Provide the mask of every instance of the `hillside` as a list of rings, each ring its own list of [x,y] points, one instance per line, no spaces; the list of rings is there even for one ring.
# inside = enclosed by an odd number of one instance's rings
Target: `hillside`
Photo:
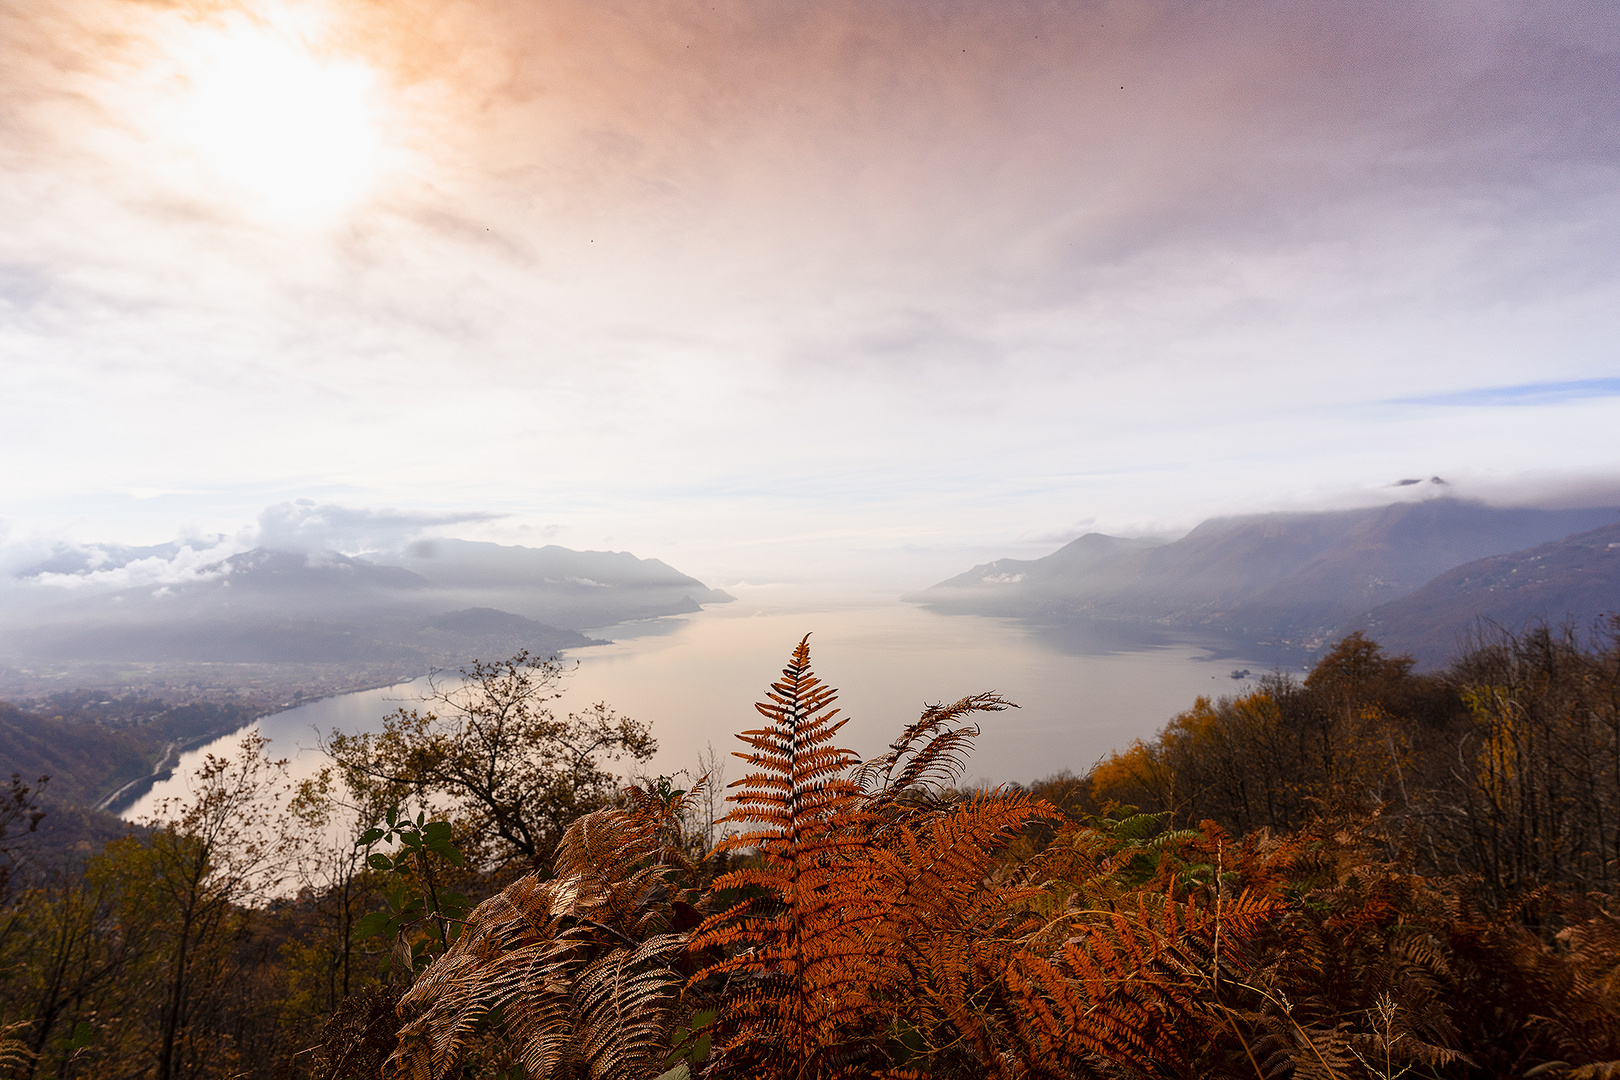
[[[129,695],[120,699],[100,700],[80,692],[63,692],[24,708],[0,700],[0,781],[18,773],[28,783],[49,775],[48,797],[64,804],[94,806],[130,785],[131,797],[145,789],[136,783],[176,759],[178,752],[248,723],[268,709],[244,704],[196,701],[177,704],[158,699]]]
[[[552,546],[538,549],[442,539],[413,545],[408,551],[361,558],[334,553],[256,549],[236,554],[158,586],[96,588],[109,571],[138,560],[174,558],[173,547],[99,549],[94,558],[68,551],[17,573],[5,598],[14,601],[11,623],[0,636],[0,655],[19,665],[87,663],[341,665],[364,671],[368,681],[527,650],[543,655],[597,643],[580,632],[584,628],[690,612],[731,598],[660,562],[621,552],[580,552]]]
[[[1463,638],[1483,620],[1514,631],[1537,619],[1557,624],[1568,620],[1584,631],[1600,619],[1620,614],[1620,525],[1616,523],[1517,552],[1479,559],[1447,571],[1400,600],[1380,606],[1345,627],[1345,631],[1361,629],[1393,651],[1412,653],[1423,666],[1439,666],[1458,651]]]
[[[640,558],[628,552],[577,551],[553,545],[536,548],[452,539],[437,539],[414,543],[398,553],[381,553],[371,558],[381,566],[415,574],[428,583],[431,596],[453,597],[457,608],[488,607],[510,611],[559,628],[579,630],[625,621],[698,611],[703,604],[728,602],[733,598],[653,558]]]
[[[1539,544],[1615,521],[1615,510],[1547,510],[1490,507],[1476,502],[1445,498],[1356,510],[1258,515],[1211,519],[1174,542],[1155,542],[1087,534],[1044,559],[993,561],[906,598],[942,612],[1011,616],[1045,623],[1108,622],[1213,634],[1236,642],[1309,653],[1358,615],[1414,591],[1441,572],[1474,560]]]

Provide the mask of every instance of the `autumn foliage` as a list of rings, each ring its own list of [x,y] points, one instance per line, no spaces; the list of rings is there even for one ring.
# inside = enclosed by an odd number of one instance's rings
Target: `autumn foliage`
[[[766,725],[741,734],[748,773],[731,787],[731,833],[705,863],[687,861],[679,835],[684,797],[632,792],[626,805],[576,822],[563,852],[593,837],[594,858],[560,857],[553,881],[522,880],[473,914],[472,931],[407,994],[395,1075],[456,1076],[489,1047],[522,1047],[530,1075],[568,1077],[1322,1077],[1606,1075],[1620,1055],[1613,1020],[1620,997],[1620,927],[1603,897],[1540,889],[1503,905],[1488,877],[1420,873],[1385,805],[1357,787],[1424,735],[1397,734],[1394,709],[1435,694],[1411,683],[1410,666],[1360,639],[1349,642],[1303,686],[1324,714],[1315,730],[1281,731],[1280,683],[1236,703],[1200,704],[1160,736],[1106,762],[1086,781],[963,792],[956,787],[981,716],[1009,706],[993,693],[930,708],[881,755],[864,761],[836,741],[843,722],[802,641],[759,709]],[[1238,813],[1298,814],[1303,823],[1288,831],[1268,821],[1238,834],[1207,818],[1195,828],[1174,827],[1197,794],[1175,785],[1218,740],[1269,739],[1298,753],[1293,770],[1227,789],[1205,784]],[[1144,812],[1107,797],[1129,784],[1172,805]],[[616,1008],[602,1014],[598,971],[613,970]],[[583,915],[625,889],[613,920]],[[559,996],[548,1012],[530,1002],[541,990]],[[482,1032],[468,1021],[508,1010]]]
[[[200,1056],[169,1066],[175,1075],[636,1080],[902,1078],[1442,1078],[1620,1076],[1620,772],[1620,649],[1545,630],[1479,642],[1444,676],[1422,675],[1360,635],[1344,640],[1301,682],[1275,676],[1238,698],[1198,702],[1157,735],[1110,756],[1088,773],[987,790],[960,786],[979,726],[1012,704],[990,692],[929,708],[870,759],[840,744],[845,721],[801,640],[740,741],[744,771],[718,824],[698,820],[708,781],[646,780],[572,820],[544,867],[514,881],[461,862],[480,847],[466,824],[388,817],[392,832],[421,842],[371,859],[359,896],[394,897],[356,926],[384,938],[367,956],[393,964],[336,1000],[322,1031],[260,1069],[239,1053],[211,1073]],[[89,1044],[51,1060],[28,1042],[28,1025],[9,1027],[0,1065],[19,1075],[88,1075]],[[469,914],[444,903],[450,884],[485,897]],[[250,940],[255,908],[240,908],[237,941]],[[274,971],[236,949],[232,970]],[[116,849],[137,870],[145,839]]]

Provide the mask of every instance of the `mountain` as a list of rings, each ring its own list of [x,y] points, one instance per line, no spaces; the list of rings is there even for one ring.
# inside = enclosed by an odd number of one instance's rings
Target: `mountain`
[[[465,606],[487,606],[511,610],[560,627],[580,629],[657,616],[695,612],[704,604],[729,602],[733,598],[655,559],[641,559],[627,552],[577,551],[552,545],[536,548],[450,539],[419,541],[399,553],[378,555],[375,562],[421,576],[435,589],[458,596]]]
[[[1521,551],[1474,560],[1448,571],[1399,600],[1378,607],[1343,629],[1365,631],[1387,648],[1413,654],[1423,666],[1439,665],[1455,652],[1463,636],[1477,627],[1480,619],[1514,631],[1537,619],[1556,625],[1569,619],[1582,631],[1607,616],[1620,615],[1620,524],[1606,526]]]
[[[91,557],[61,552],[16,574],[10,592],[26,594],[0,636],[0,654],[20,663],[130,662],[148,664],[212,663],[216,664],[365,665],[372,680],[387,670],[410,671],[514,654],[519,648],[542,654],[598,643],[580,629],[691,612],[731,598],[660,562],[621,552],[585,552],[441,540],[416,545],[404,552],[363,558],[336,553],[254,549],[201,565],[178,566],[182,550],[174,545],[136,549],[100,548]],[[139,565],[140,559],[178,567],[164,584],[96,588],[114,570]]]
[[[254,549],[205,568],[204,572],[218,571],[219,575],[215,580],[219,586],[262,595],[290,597],[303,595],[334,603],[350,602],[362,595],[424,589],[430,584],[426,578],[398,567],[380,566],[368,560],[348,557],[332,551],[313,553]]]
[[[1465,562],[1538,544],[1615,521],[1614,510],[1546,510],[1493,507],[1452,497],[1356,510],[1256,515],[1210,519],[1175,542],[1154,542],[1088,534],[1043,559],[991,562],[906,598],[942,612],[1011,616],[1046,623],[1095,621],[1205,633],[1249,645],[1307,653],[1318,648],[1349,620],[1416,590],[1434,576]]]

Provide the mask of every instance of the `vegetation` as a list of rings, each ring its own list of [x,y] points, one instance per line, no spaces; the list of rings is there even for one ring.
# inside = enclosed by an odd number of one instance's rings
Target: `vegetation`
[[[604,703],[559,718],[549,704],[561,697],[559,682],[567,667],[561,661],[532,658],[525,652],[501,663],[474,663],[455,684],[435,683],[428,694],[436,710],[400,709],[386,719],[380,734],[334,735],[327,747],[350,790],[374,808],[441,799],[454,808],[467,833],[480,839],[489,860],[502,867],[518,862],[538,871],[546,868],[567,824],[613,797],[619,781],[606,765],[623,757],[645,762],[657,748],[646,725],[617,715]]]
[[[1359,634],[1344,639],[1300,682],[1276,675],[1240,698],[1197,702],[1156,736],[1109,755],[1089,772],[989,790],[963,790],[960,777],[981,725],[1010,703],[991,693],[931,707],[869,760],[838,744],[843,722],[802,641],[741,740],[746,769],[716,830],[707,778],[615,780],[613,760],[644,761],[653,747],[646,728],[600,707],[557,716],[555,667],[526,657],[474,668],[428,712],[398,712],[378,737],[333,738],[334,768],[292,790],[259,742],[204,767],[189,800],[104,848],[53,862],[34,849],[38,788],[16,778],[0,815],[0,1073],[29,1077],[460,1077],[653,1078],[1620,1077],[1620,625],[1592,641],[1543,627],[1477,641],[1442,675],[1421,675]]]
[[[145,793],[145,788],[133,782],[152,775],[155,766],[171,761],[177,751],[238,729],[266,710],[235,703],[199,702],[171,703],[152,696],[129,694],[105,700],[95,691],[67,691],[54,694],[36,703],[31,713],[0,701],[0,759],[25,776],[51,775],[50,793],[53,799],[81,805],[98,802],[125,788],[127,802]]]

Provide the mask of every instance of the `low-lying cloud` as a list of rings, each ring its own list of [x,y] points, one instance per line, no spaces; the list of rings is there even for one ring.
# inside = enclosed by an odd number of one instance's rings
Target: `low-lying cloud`
[[[438,532],[448,527],[497,521],[504,515],[485,512],[419,512],[348,506],[301,499],[265,507],[255,523],[230,534],[179,540],[157,545],[134,546],[108,541],[48,541],[37,537],[12,541],[0,548],[0,570],[13,586],[37,586],[48,590],[111,591],[143,587],[160,588],[215,579],[230,574],[227,559],[254,548],[301,552],[313,559],[326,552],[355,555],[371,552],[398,552],[425,534]]]
[[[169,586],[218,578],[227,572],[222,561],[244,549],[239,540],[221,536],[206,540],[183,541],[141,548],[109,543],[54,543],[42,559],[34,544],[11,554],[7,561],[16,565],[10,576],[17,582],[49,588],[116,591],[129,588]]]
[[[456,525],[497,521],[505,515],[485,512],[427,512],[353,507],[302,499],[269,506],[259,515],[253,546],[278,550],[313,552],[330,550],[352,555],[375,551],[398,551],[428,531]]]

